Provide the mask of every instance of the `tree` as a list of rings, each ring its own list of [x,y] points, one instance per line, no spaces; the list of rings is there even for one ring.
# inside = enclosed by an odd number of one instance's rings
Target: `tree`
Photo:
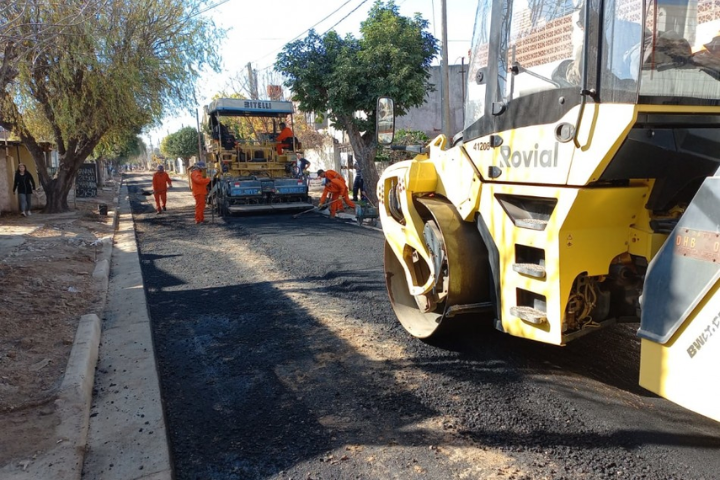
[[[272,99],[269,93],[275,86],[281,86],[283,80],[279,72],[272,70],[266,70],[259,80],[256,70],[249,69],[240,71],[230,79],[226,87],[233,93],[222,92],[214,98],[232,98],[245,99],[250,98],[253,93],[253,85],[257,88],[261,99]],[[293,115],[293,132],[295,136],[302,144],[304,148],[315,148],[321,145],[327,135],[319,133],[314,126],[308,123],[307,114]],[[238,140],[255,138],[257,132],[264,132],[273,127],[271,123],[257,118],[242,121],[228,118],[223,122]],[[280,87],[281,93],[280,99],[286,99],[290,96]],[[285,122],[290,125],[289,117]],[[253,75],[253,81],[249,76]]]
[[[41,49],[16,49],[16,41],[4,39],[4,51],[13,51],[11,63],[16,73],[0,92],[0,125],[18,135],[35,160],[39,177],[47,196],[46,213],[53,213],[68,210],[67,196],[78,169],[107,134],[139,129],[157,122],[165,113],[190,106],[200,70],[206,65],[218,70],[218,42],[223,33],[201,14],[207,0],[149,0],[142,2],[127,0],[103,0],[101,9],[79,10],[75,2],[27,2],[18,11],[12,37],[32,41],[50,25],[63,25],[62,31],[50,42],[44,41]],[[54,142],[61,162],[55,177],[50,178],[41,146],[42,141]],[[72,24],[61,23],[68,18],[77,19]],[[50,132],[49,138],[43,138],[43,132]]]
[[[140,135],[139,129],[134,131],[116,132],[110,132],[104,136],[91,155],[97,162],[102,163],[106,162],[113,165],[117,170],[121,164],[127,163],[131,159],[146,155],[147,148]]]
[[[187,168],[189,159],[193,156],[198,155],[198,133],[196,129],[188,126],[183,128],[176,132],[169,135],[162,140],[160,148],[163,155],[170,158],[182,158],[185,168]]]
[[[438,50],[437,41],[427,30],[428,22],[418,14],[411,18],[401,16],[393,1],[386,3],[376,0],[360,30],[362,37],[356,40],[351,34],[342,39],[333,30],[319,37],[312,29],[306,38],[287,44],[277,58],[275,68],[287,77],[285,85],[290,88],[302,111],[326,114],[336,127],[347,132],[355,157],[362,167],[370,196],[374,201],[378,175],[373,161],[377,150],[375,135],[376,101],[379,96],[388,95],[395,99],[396,114],[403,115],[409,108],[422,105],[427,92],[431,90],[429,67]]]
[[[140,136],[140,131],[129,131],[116,134],[106,134],[98,145],[93,153],[93,158],[105,158],[111,160],[115,160],[122,161],[145,154],[148,149]]]
[[[18,60],[29,55],[37,55],[54,42],[58,36],[64,34],[70,27],[76,26],[83,21],[83,15],[91,15],[96,14],[103,4],[105,0],[85,0],[74,2],[66,7],[58,17],[58,22],[35,23],[32,29],[21,28],[28,17],[25,13],[33,7],[31,0],[16,0],[12,2],[4,2],[0,8],[0,16],[3,20],[0,24],[0,91],[4,91],[9,85],[15,81],[19,73]]]
[[[268,69],[264,70],[258,78],[258,71],[251,68],[238,71],[233,77],[228,80],[226,87],[237,95],[243,98],[251,98],[257,93],[259,99],[271,99],[268,91],[268,87],[281,85],[283,81],[282,75],[278,72]],[[286,92],[281,92],[284,99]]]

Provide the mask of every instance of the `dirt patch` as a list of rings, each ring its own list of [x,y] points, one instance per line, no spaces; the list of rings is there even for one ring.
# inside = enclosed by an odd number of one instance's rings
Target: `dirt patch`
[[[0,221],[0,287],[3,297],[0,309],[0,421],[3,426],[0,436],[0,467],[15,459],[31,458],[33,453],[43,449],[53,442],[52,430],[58,423],[54,403],[62,381],[80,317],[89,313],[101,314],[104,302],[104,283],[92,276],[98,257],[102,252],[102,239],[113,235],[112,217],[98,215],[99,203],[112,204],[117,195],[117,187],[98,190],[98,196],[90,199],[76,199],[71,212],[54,215],[41,214],[38,210],[28,218],[15,214],[4,214]]]

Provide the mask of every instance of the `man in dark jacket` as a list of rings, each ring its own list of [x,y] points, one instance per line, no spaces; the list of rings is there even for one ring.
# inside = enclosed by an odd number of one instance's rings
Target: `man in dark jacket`
[[[27,170],[25,164],[20,163],[16,171],[14,180],[13,193],[18,192],[20,202],[20,211],[23,216],[31,216],[31,202],[33,190],[35,190],[35,183],[33,177]]]

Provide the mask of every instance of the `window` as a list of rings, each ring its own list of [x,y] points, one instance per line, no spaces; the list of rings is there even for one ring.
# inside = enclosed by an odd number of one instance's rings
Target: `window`
[[[646,0],[645,35],[642,49],[638,47],[633,58],[634,65],[639,67],[641,101],[648,103],[668,102],[716,105],[720,96],[720,6],[715,0]],[[679,97],[687,99],[680,102]]]
[[[477,9],[471,50],[469,54],[469,71],[467,79],[467,97],[465,101],[465,128],[471,125],[485,114],[486,93],[488,78],[489,41],[492,6],[492,0],[480,0]]]
[[[581,62],[583,34],[579,9],[569,0],[517,0],[512,2],[510,17],[507,21],[506,50],[500,52],[501,72],[514,71],[509,79],[501,78],[501,87],[507,101],[540,92],[579,84],[579,74]]]

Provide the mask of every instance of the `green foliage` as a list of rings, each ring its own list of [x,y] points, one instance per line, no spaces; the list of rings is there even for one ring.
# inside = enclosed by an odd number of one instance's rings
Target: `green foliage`
[[[302,111],[324,113],[343,129],[342,119],[350,119],[360,131],[374,131],[376,100],[379,96],[388,95],[395,99],[396,114],[403,115],[411,107],[422,105],[427,91],[433,88],[429,81],[429,67],[437,51],[437,41],[427,30],[428,22],[417,15],[413,18],[400,16],[397,7],[392,0],[386,4],[377,0],[370,11],[368,19],[361,24],[361,39],[355,39],[351,34],[342,39],[334,30],[321,36],[311,30],[306,38],[287,44],[277,58],[275,68],[283,73],[287,78],[285,85],[290,88]],[[355,112],[365,112],[362,119],[355,116]]]
[[[401,129],[396,132],[393,142],[394,145],[426,145],[430,139],[423,131],[407,130]],[[387,161],[392,164],[397,162],[414,158],[416,153],[399,150],[390,150],[389,148],[385,148],[376,155],[376,161]]]
[[[160,148],[162,154],[169,158],[181,158],[187,161],[190,157],[198,155],[198,133],[196,129],[192,127],[184,127],[178,131],[169,135],[162,140]]]
[[[94,150],[91,156],[96,159],[103,158],[110,160],[116,160],[123,164],[129,158],[138,156],[146,151],[146,147],[142,139],[139,137],[140,131],[137,129],[118,132],[110,132],[103,137]]]
[[[198,77],[198,69],[205,65],[217,66],[217,40],[214,27],[202,16],[192,16],[204,5],[205,1],[155,0],[143,2],[111,0],[104,8],[68,27],[67,35],[60,35],[40,53],[20,63],[20,96],[19,114],[24,115],[35,108],[43,112],[47,121],[65,137],[72,137],[78,131],[88,137],[99,137],[113,128],[142,127],[160,119],[164,113],[191,105],[194,83]],[[52,24],[69,15],[60,2],[40,2],[32,12],[36,22]]]
[[[389,149],[380,149],[376,151],[376,155],[374,159],[375,162],[391,162],[390,151]]]
[[[218,50],[223,34],[200,12],[210,3],[206,0],[88,0],[86,8],[79,8],[76,2],[33,2],[20,0],[19,20],[13,24],[13,36],[28,42],[38,42],[43,45],[15,58],[17,79],[0,90],[0,125],[17,133],[35,158],[41,181],[48,195],[48,210],[55,211],[67,209],[66,196],[77,169],[104,138],[136,131],[155,123],[167,113],[193,105],[194,85],[203,67],[219,68]],[[37,143],[49,134],[59,153],[62,177],[52,179],[47,175]],[[0,36],[0,52],[11,42]],[[57,32],[52,38],[42,37],[46,32]]]
[[[401,129],[397,131],[394,138],[393,143],[404,145],[425,145],[430,139],[423,131],[407,130]]]
[[[346,131],[356,159],[364,169],[364,178],[368,193],[374,199],[378,177],[374,162],[377,146],[375,139],[376,102],[378,97],[388,95],[394,98],[396,115],[404,115],[409,108],[422,105],[427,92],[433,89],[430,79],[429,67],[438,50],[437,41],[427,30],[428,22],[418,15],[411,18],[400,16],[398,8],[392,0],[386,3],[376,0],[366,21],[361,24],[361,38],[357,39],[351,35],[341,38],[334,30],[320,36],[312,29],[306,38],[287,44],[277,58],[275,68],[286,76],[285,86],[291,89],[301,111],[325,114],[335,127]]]

